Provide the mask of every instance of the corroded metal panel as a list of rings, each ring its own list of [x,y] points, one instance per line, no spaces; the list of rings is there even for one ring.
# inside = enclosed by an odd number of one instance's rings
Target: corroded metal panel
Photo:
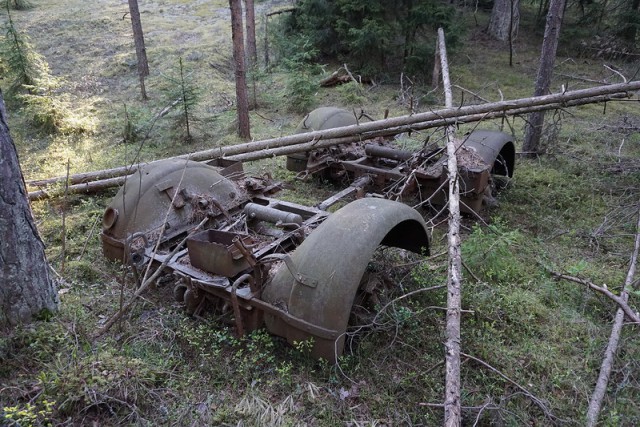
[[[313,232],[292,254],[290,263],[283,263],[263,291],[263,300],[308,323],[335,332],[335,336],[330,338],[317,337],[286,322],[278,316],[266,314],[265,319],[268,329],[278,335],[285,337],[291,342],[314,338],[313,355],[335,361],[335,356],[342,353],[346,329],[352,305],[362,277],[375,249],[380,245],[394,246],[420,253],[428,253],[429,241],[426,226],[422,217],[413,209],[401,203],[377,198],[363,198],[350,203],[332,215]]]

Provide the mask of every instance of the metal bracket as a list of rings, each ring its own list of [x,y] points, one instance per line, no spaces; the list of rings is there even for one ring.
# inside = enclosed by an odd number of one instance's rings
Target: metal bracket
[[[261,261],[268,261],[272,259],[284,261],[287,268],[293,276],[295,281],[301,284],[311,288],[316,288],[318,284],[318,280],[314,279],[303,274],[299,272],[291,257],[287,254],[270,254],[270,255],[263,257]]]

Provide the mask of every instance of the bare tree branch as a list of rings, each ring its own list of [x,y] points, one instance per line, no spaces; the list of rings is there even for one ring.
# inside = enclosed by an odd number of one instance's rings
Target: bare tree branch
[[[624,312],[631,321],[635,323],[640,323],[640,315],[633,310],[623,298],[614,294],[606,288],[595,284],[587,280],[572,276],[552,271],[549,272],[556,278],[567,280],[587,286],[591,289],[603,294],[616,303]]]
[[[547,418],[559,421],[564,421],[559,418],[553,414],[545,402],[541,399],[536,396],[527,389],[516,382],[510,378],[505,374],[496,368],[492,366],[486,362],[480,359],[465,353],[461,353],[461,356],[472,360],[482,365],[497,374],[505,380],[520,390],[523,394],[537,405],[543,412]]]

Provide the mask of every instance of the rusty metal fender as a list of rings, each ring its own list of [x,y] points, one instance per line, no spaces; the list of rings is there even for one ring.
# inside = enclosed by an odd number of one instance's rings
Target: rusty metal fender
[[[380,245],[398,247],[418,253],[428,254],[429,246],[428,232],[424,220],[417,211],[401,203],[379,198],[364,198],[352,202],[333,214],[310,235],[278,269],[262,293],[262,299],[286,312],[288,316],[265,314],[265,323],[270,332],[287,338],[288,342],[303,341],[311,337],[315,340],[312,355],[334,362],[343,350],[346,330],[353,302],[362,277],[375,250]],[[300,319],[330,333],[316,334],[299,328],[287,321],[287,316]]]
[[[476,130],[465,136],[465,146],[474,149],[487,165],[491,166],[490,174],[497,175],[508,176],[510,179],[513,175],[515,162],[515,147],[512,136],[499,131]]]
[[[346,110],[335,107],[320,107],[307,114],[304,119],[300,122],[295,131],[296,134],[304,133],[358,124],[358,121],[354,113]],[[298,172],[306,170],[307,166],[308,152],[292,154],[287,156],[287,162],[286,166],[288,170]]]
[[[103,218],[101,238],[105,257],[114,260],[124,260],[124,242],[135,233],[149,234],[165,225],[164,237],[170,238],[183,232],[193,225],[194,207],[187,199],[188,196],[202,196],[220,209],[229,209],[241,203],[245,197],[242,190],[235,183],[221,175],[217,169],[202,163],[179,159],[170,159],[146,165],[130,176],[106,209]]]
[[[295,132],[296,134],[347,126],[357,124],[357,120],[353,112],[335,107],[320,107],[308,113],[298,126]]]

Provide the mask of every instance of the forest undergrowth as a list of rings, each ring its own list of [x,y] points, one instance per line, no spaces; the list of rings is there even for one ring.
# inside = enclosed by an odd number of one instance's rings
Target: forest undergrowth
[[[61,303],[59,314],[0,335],[0,424],[27,426],[64,425],[301,425],[334,426],[439,425],[443,419],[445,289],[419,291],[446,283],[446,217],[421,209],[432,233],[431,257],[420,257],[383,249],[372,261],[394,286],[384,289],[383,300],[389,302],[373,322],[351,330],[348,350],[335,366],[309,357],[310,342],[292,345],[261,330],[238,338],[231,327],[210,316],[189,317],[172,298],[170,289],[154,286],[112,330],[98,339],[93,335],[135,290],[127,269],[103,259],[99,240],[102,212],[116,190],[95,196],[74,196],[32,203],[38,227],[57,278]],[[582,425],[617,308],[614,303],[579,284],[555,279],[550,271],[572,275],[619,292],[627,274],[640,208],[640,116],[637,102],[611,102],[547,113],[543,154],[533,159],[518,156],[513,180],[498,196],[498,205],[463,220],[463,258],[465,267],[462,326],[462,398],[464,425]],[[127,2],[64,0],[31,0],[33,8],[11,12],[13,23],[47,65],[48,89],[31,104],[9,97],[10,126],[26,180],[74,173],[124,165],[240,142],[235,135],[234,89],[227,1],[160,0],[140,4],[151,71],[147,81],[148,101],[140,99],[130,22],[123,18]],[[315,84],[341,64],[320,64],[304,75],[293,76],[275,64],[252,73],[258,108],[250,113],[254,140],[291,134],[307,110],[328,105],[364,110],[374,118],[442,108],[443,94],[425,77],[402,81],[398,73],[369,85],[320,88]],[[511,67],[508,49],[483,33],[488,13],[466,10],[463,18],[468,24],[464,44],[449,56],[456,104],[532,96],[542,33],[525,14]],[[640,426],[640,343],[637,326],[626,325],[600,418],[602,426]],[[637,79],[638,63],[575,56],[569,40],[562,41],[552,91],[592,87],[595,81],[616,83],[625,77]],[[336,190],[321,182],[295,180],[281,157],[245,164],[248,173],[268,173],[288,184],[280,197],[312,205]],[[181,62],[194,95],[192,137],[186,139],[179,108],[157,117],[176,97],[175,81]],[[460,134],[476,127],[510,132],[521,147],[525,117],[458,126]],[[414,145],[443,137],[441,129],[414,133],[399,141]],[[288,1],[257,1],[259,14],[290,5]],[[636,281],[628,304],[640,308],[640,289]],[[34,121],[34,109],[42,113],[42,100],[52,121]]]

